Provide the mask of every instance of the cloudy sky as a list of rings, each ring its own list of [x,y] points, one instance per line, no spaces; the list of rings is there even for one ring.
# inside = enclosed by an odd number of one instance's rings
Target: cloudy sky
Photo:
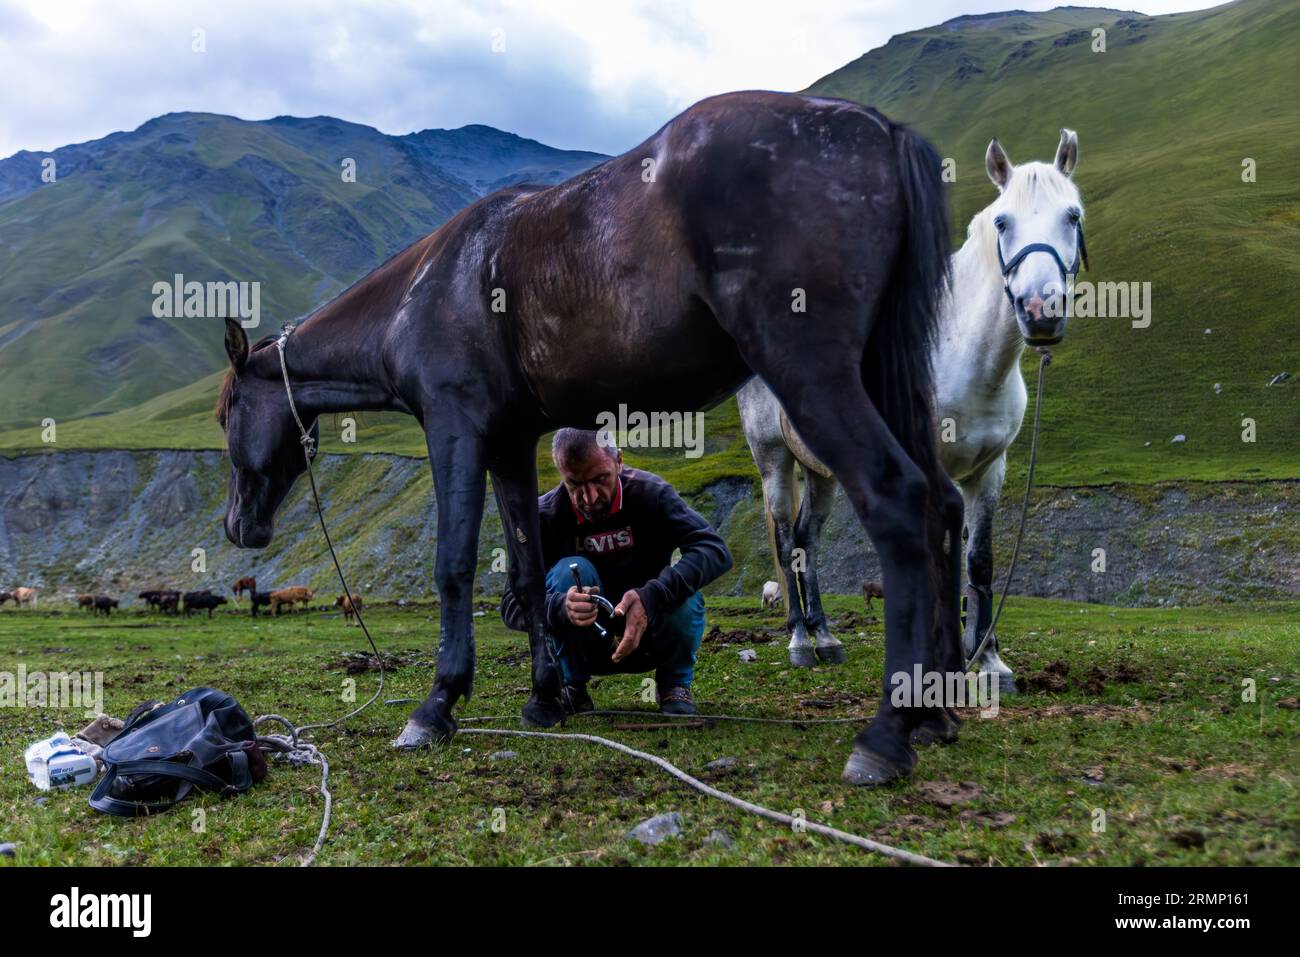
[[[394,133],[481,122],[562,147],[618,153],[634,145],[676,113],[704,96],[735,89],[797,90],[900,33],[960,15],[1012,8],[1046,10],[1065,0],[578,0],[376,0],[367,4],[351,0],[227,0],[187,3],[170,0],[0,0],[0,158],[21,149],[46,150],[134,127],[161,113],[189,110],[232,114],[245,118],[329,114]],[[1073,5],[1118,6],[1158,14],[1215,6],[1214,0],[1069,0]]]

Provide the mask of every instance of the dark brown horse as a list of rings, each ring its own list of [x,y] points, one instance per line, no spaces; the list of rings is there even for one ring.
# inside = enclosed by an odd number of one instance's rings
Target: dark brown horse
[[[922,139],[873,110],[846,101],[747,91],[705,100],[670,121],[643,144],[555,187],[513,186],[482,199],[351,287],[280,340],[299,413],[314,437],[318,416],[340,411],[396,410],[415,415],[425,431],[436,494],[438,537],[435,574],[441,598],[441,638],[435,683],[394,744],[412,748],[454,735],[453,705],[471,693],[474,662],[472,588],[488,472],[506,531],[512,589],[531,619],[532,693],[522,711],[526,724],[550,727],[564,718],[559,677],[544,620],[544,572],[538,531],[536,441],[559,425],[590,427],[616,408],[664,413],[706,409],[728,397],[756,372],[769,385],[807,445],[835,473],[880,554],[887,593],[885,691],[875,720],[857,736],[844,776],[853,783],[877,785],[909,772],[914,729],[950,738],[955,730],[946,710],[891,702],[889,675],[922,669],[960,670],[958,612],[961,500],[937,464],[931,431],[929,348],[949,250],[938,158]],[[273,338],[250,347],[239,323],[227,320],[226,347],[232,367],[217,406],[232,461],[225,532],[240,547],[264,547],[271,539],[275,512],[306,465]]]

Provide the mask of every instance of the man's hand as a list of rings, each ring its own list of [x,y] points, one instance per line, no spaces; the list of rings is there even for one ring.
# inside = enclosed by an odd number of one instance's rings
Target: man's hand
[[[597,620],[597,609],[595,603],[588,598],[589,590],[585,589],[580,590],[577,586],[571,586],[567,591],[564,604],[564,609],[568,618],[575,626],[584,627],[592,625]]]
[[[628,590],[615,608],[615,614],[623,616],[626,620],[623,637],[612,655],[612,660],[616,662],[630,655],[635,651],[648,624],[648,620],[644,607],[636,590]]]

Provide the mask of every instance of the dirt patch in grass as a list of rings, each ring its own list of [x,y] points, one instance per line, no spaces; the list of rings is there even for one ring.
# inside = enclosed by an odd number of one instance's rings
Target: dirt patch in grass
[[[720,644],[763,644],[772,642],[776,638],[776,634],[771,631],[766,632],[742,628],[733,630],[725,631],[718,625],[714,625],[703,637],[702,642]]]
[[[835,625],[838,630],[864,630],[868,628],[881,626],[882,622],[879,617],[852,611],[835,617]]]
[[[1014,719],[1029,718],[1037,719],[1078,718],[1101,720],[1124,720],[1151,721],[1154,715],[1151,709],[1140,705],[1118,705],[1102,703],[1056,703],[1040,707],[1023,705],[1012,706],[999,705],[998,718],[1006,717]],[[978,709],[959,709],[959,713],[965,718],[978,715]]]
[[[369,672],[378,672],[380,668],[379,658],[373,654],[364,652],[342,652],[338,659],[329,661],[322,666],[322,670],[333,671],[342,670],[351,675]],[[405,666],[432,667],[436,666],[436,660],[430,660],[421,653],[407,651],[383,655],[383,667],[388,672],[394,672]]]
[[[1025,672],[1016,678],[1023,692],[1056,694],[1075,690],[1090,696],[1101,696],[1109,684],[1129,684],[1145,680],[1146,672],[1123,660],[1108,668],[1095,665],[1085,670],[1072,669],[1069,662],[1062,660],[1048,662],[1041,670]]]
[[[936,781],[919,782],[918,788],[922,799],[946,809],[950,809],[960,804],[969,803],[982,795],[984,791],[979,784],[969,781],[958,782]]]

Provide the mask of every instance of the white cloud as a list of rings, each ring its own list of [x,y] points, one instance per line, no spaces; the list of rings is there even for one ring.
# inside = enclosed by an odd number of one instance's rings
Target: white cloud
[[[846,0],[824,3],[754,0],[550,0],[532,3],[503,0],[383,0],[363,5],[345,0],[296,0],[292,4],[247,0],[178,4],[145,0],[0,0],[0,158],[20,149],[45,150],[127,129],[165,112],[193,110],[260,119],[279,114],[334,115],[392,133],[481,122],[562,147],[619,152],[637,143],[690,103],[715,93],[748,88],[797,90],[904,31],[928,26],[961,14],[1016,8],[1042,10],[1059,4],[1046,0]],[[1203,0],[1137,0],[1144,12],[1156,14],[1214,5]],[[206,31],[206,54],[191,51],[194,29]],[[493,41],[502,37],[506,50],[493,52]]]

